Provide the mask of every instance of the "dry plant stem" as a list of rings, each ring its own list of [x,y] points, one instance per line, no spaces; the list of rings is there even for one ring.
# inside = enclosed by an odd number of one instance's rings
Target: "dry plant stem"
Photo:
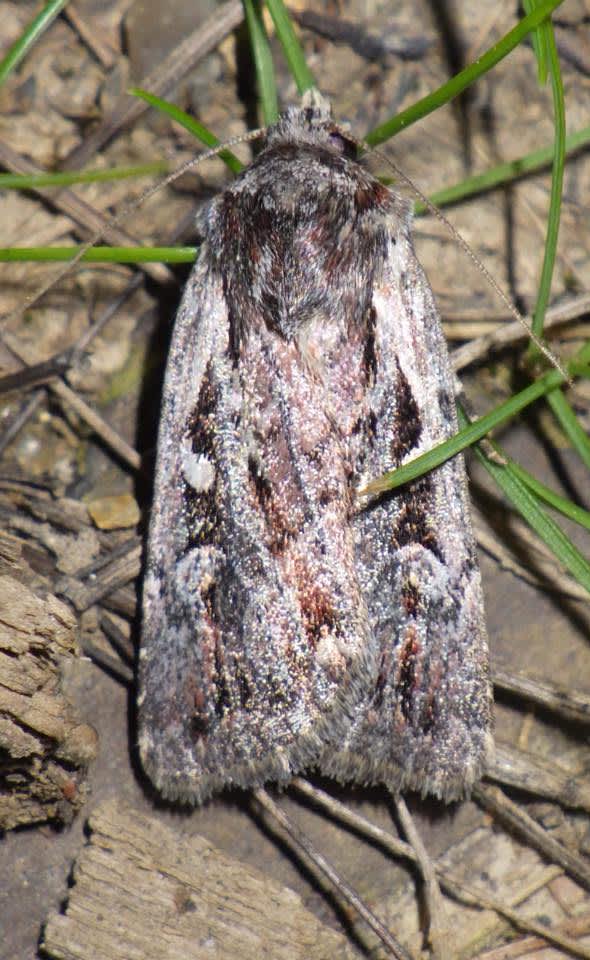
[[[424,889],[429,921],[428,940],[432,948],[432,955],[435,960],[450,960],[450,955],[448,951],[449,931],[446,913],[434,867],[404,799],[401,795],[393,795],[393,799],[401,826],[416,855],[416,861],[424,880]]]
[[[107,305],[103,312],[97,319],[79,339],[71,349],[71,361],[72,367],[76,367],[84,352],[92,341],[103,329],[108,322],[120,308],[143,284],[142,274],[136,272],[129,281],[124,290]],[[165,244],[174,244],[183,233],[177,224],[164,240]],[[194,212],[190,220],[194,220]]]
[[[345,45],[364,59],[382,64],[387,58],[398,57],[403,60],[419,60],[434,41],[426,36],[410,38],[391,38],[386,34],[380,35],[366,29],[358,23],[347,20],[340,16],[336,17],[314,11],[308,6],[300,11],[291,7],[290,13],[294,20],[302,27],[335,44]]]
[[[526,937],[482,953],[478,956],[477,960],[514,960],[545,948],[545,942],[539,937]],[[559,932],[567,936],[580,937],[590,933],[590,913],[582,916],[569,919],[558,927]]]
[[[334,886],[339,893],[357,912],[369,926],[394,957],[400,960],[412,960],[407,952],[371,911],[352,888],[343,880],[339,876],[329,862],[315,850],[308,838],[292,822],[274,802],[262,787],[252,792],[254,796],[263,809],[268,812],[313,864]]]
[[[133,535],[109,550],[107,554],[102,554],[91,563],[77,571],[76,575],[79,580],[90,579],[94,585],[97,580],[104,576],[105,572],[121,561],[125,564],[130,564],[129,575],[128,579],[137,576],[139,571],[138,560],[142,547],[142,539],[138,536]],[[115,579],[111,575],[111,580]]]
[[[117,246],[141,246],[142,242],[116,225],[111,219],[89,204],[68,188],[63,188],[57,193],[48,194],[41,191],[37,191],[44,200],[74,220],[74,230],[83,239],[95,233],[105,237],[108,242]],[[0,164],[12,172],[34,174],[41,172],[32,162],[22,157],[4,142],[0,140]],[[137,264],[142,270],[158,283],[170,283],[174,277],[172,273],[165,265],[155,263],[149,264]],[[57,276],[57,280],[68,271],[69,265],[64,268]],[[50,284],[51,287],[56,282],[55,278]],[[19,314],[24,307],[14,312]],[[40,295],[36,294],[35,299]]]
[[[122,662],[120,658],[101,649],[91,642],[84,640],[82,647],[85,656],[89,658],[93,663],[112,676],[125,687],[132,688],[134,681],[134,674],[133,670]]]
[[[135,471],[141,466],[141,456],[128,444],[75,392],[61,380],[55,379],[61,371],[57,370],[50,374],[52,381],[49,386],[58,396],[76,410],[76,412],[104,442],[112,450],[117,454]],[[71,366],[75,367],[92,339],[97,335],[120,307],[142,284],[142,276],[136,273],[127,287],[79,339],[70,352]],[[0,439],[0,455],[26,422],[32,417],[40,405],[44,395],[40,391],[15,419]],[[22,386],[23,373],[19,384],[19,373],[13,373],[2,379],[0,386],[1,391],[2,382]],[[58,357],[43,364],[35,365],[35,368],[49,368],[51,364],[63,362],[63,357]],[[23,368],[31,377],[36,371],[23,365]],[[22,359],[11,350],[11,354],[22,364]],[[46,380],[40,369],[38,381]]]
[[[454,314],[445,313],[443,321],[443,327],[449,350],[451,350],[453,341],[457,341],[464,343],[482,335],[496,332],[498,323],[503,323],[505,319],[503,315],[495,319],[479,319],[470,315],[468,318]]]
[[[538,797],[543,797],[558,803],[566,808],[581,809],[590,812],[590,787],[583,778],[577,779],[553,761],[517,748],[512,745],[496,742],[495,757],[492,766],[485,771],[487,777],[504,785],[515,787]]]
[[[61,380],[49,384],[50,389],[73,408],[76,412],[101,438],[118,456],[134,470],[140,469],[141,461],[140,455],[70,388]],[[111,231],[141,203],[150,197],[164,186],[177,178],[181,173],[218,154],[220,150],[248,140],[252,140],[261,135],[262,130],[254,130],[242,137],[236,137],[222,145],[207,151],[195,159],[187,162],[150,190],[143,194],[142,198],[121,212],[114,220],[110,221],[109,230]],[[8,318],[21,314],[24,309],[44,296],[81,258],[86,251],[107,232],[102,228],[83,246],[69,263],[20,307],[8,314]],[[5,350],[16,359],[22,366],[26,365],[15,348],[2,344]]]
[[[71,360],[73,368],[77,366],[84,352],[92,341],[103,329],[109,321],[115,314],[125,303],[143,284],[143,276],[139,273],[135,273],[125,288],[104,310],[94,323],[91,324],[87,331],[80,337],[71,350]]]
[[[507,672],[498,667],[494,667],[493,674],[494,684],[501,690],[519,695],[527,700],[544,708],[567,720],[586,725],[590,725],[590,696],[583,692],[564,688],[559,685],[536,680],[523,674]]]
[[[106,70],[110,70],[115,65],[116,59],[116,52],[108,42],[96,22],[90,24],[82,17],[74,4],[70,1],[62,12],[87,47]]]
[[[469,893],[468,888],[457,882],[456,887],[456,895],[466,906],[477,906],[497,912],[519,929],[536,933],[540,940],[545,944],[549,943],[560,948],[567,953],[575,957],[590,958],[590,949],[558,931],[557,929],[547,929],[543,924],[524,918],[514,910],[493,900],[487,898],[479,893],[474,897]],[[553,878],[561,874],[556,870]],[[551,881],[548,877],[546,883]]]
[[[141,85],[152,93],[161,96],[171,88],[206,55],[211,51],[242,22],[244,15],[242,4],[237,0],[230,0],[219,8],[164,59],[153,72],[143,79]],[[130,125],[149,109],[149,105],[141,99],[124,96],[113,111],[87,139],[68,156],[62,165],[63,170],[80,169],[120,130]]]
[[[24,425],[34,416],[44,400],[44,391],[40,390],[27,401],[8,426],[3,432],[0,438],[0,457],[7,447],[18,434]]]
[[[127,664],[133,664],[135,660],[135,651],[134,646],[130,638],[125,635],[118,625],[113,619],[110,614],[103,612],[100,617],[99,623],[101,628]],[[131,670],[131,678],[134,674]]]
[[[25,391],[44,384],[66,373],[70,366],[69,353],[56,355],[47,361],[23,367],[17,372],[0,377],[0,394]]]
[[[545,590],[549,589],[568,597],[588,603],[588,592],[571,577],[557,569],[555,558],[550,556],[541,542],[534,536],[529,536],[528,528],[519,529],[519,533],[534,547],[535,552],[542,556],[537,557],[535,561],[535,567],[539,570],[547,572],[547,578],[542,578],[516,560],[508,550],[478,522],[476,517],[474,524],[478,545],[497,561],[501,568],[524,580],[534,586]],[[516,523],[516,518],[511,518],[511,522]]]
[[[590,869],[582,859],[565,848],[561,843],[554,839],[524,810],[508,798],[499,788],[480,784],[473,789],[472,796],[479,804],[534,849],[551,862],[558,864],[575,880],[585,888],[590,890]]]
[[[453,898],[466,905],[492,910],[505,919],[518,929],[539,936],[546,943],[554,944],[573,956],[590,959],[590,948],[578,944],[570,938],[521,915],[510,906],[489,897],[486,893],[467,886],[455,878],[443,868],[435,864],[434,868],[442,889]],[[336,819],[374,841],[394,856],[408,859],[416,863],[416,855],[412,847],[388,832],[374,825],[304,779],[297,777],[289,784]],[[562,869],[556,868],[549,868],[544,879],[544,884],[562,874]],[[519,901],[527,899],[534,891],[525,891]]]
[[[26,496],[19,499],[18,507],[30,516],[33,520],[59,528],[69,532],[78,533],[86,529],[95,527],[89,516],[83,519],[79,515],[73,515],[67,508],[61,500],[56,501],[48,492],[49,488],[45,490],[36,486],[31,486],[25,490]],[[108,551],[110,556],[114,554],[112,536],[100,530],[95,530],[96,536],[102,550]]]
[[[548,579],[559,584],[565,584],[566,580],[564,576],[560,577],[559,570],[555,571],[555,558],[549,549],[526,524],[519,516],[510,517],[510,532],[526,547],[528,552],[533,554],[533,561],[538,568],[544,569],[544,561],[547,561]],[[585,591],[583,595],[586,602],[588,602],[588,593]],[[544,589],[547,587],[543,584]]]
[[[133,470],[138,470],[141,465],[141,458],[138,452],[130,445],[114,430],[76,393],[61,380],[56,380],[48,385],[50,390],[54,393],[65,403],[72,408],[103,441],[117,455]]]
[[[101,602],[101,606],[119,615],[131,620],[137,616],[137,591],[128,587],[124,587],[118,589],[102,598]]]
[[[450,355],[452,368],[457,372],[475,362],[485,358],[494,351],[525,339],[527,335],[526,331],[518,321],[503,323],[492,333],[479,337],[452,351]],[[590,309],[590,294],[585,293],[565,303],[549,309],[546,314],[544,330],[575,319],[579,318]],[[528,323],[531,319],[526,317]]]
[[[100,601],[100,609],[114,613],[130,621],[134,621],[138,614],[137,595],[137,591],[131,587],[121,587],[111,593],[104,596]]]
[[[125,545],[125,552],[113,551],[111,555],[100,558],[100,564],[91,571],[80,571],[78,577],[64,577],[56,586],[56,592],[65,597],[71,602],[78,613],[83,612],[102,600],[128,582],[137,578],[141,570],[141,560],[142,548],[141,543],[134,540],[129,545]],[[95,574],[94,569],[99,570]]]
[[[139,468],[141,461],[139,454],[128,444],[68,386],[61,380],[57,379],[63,372],[65,362],[63,353],[43,363],[25,367],[24,361],[10,348],[10,353],[22,366],[21,371],[6,376],[0,379],[0,392],[31,386],[31,382],[37,384],[51,380],[53,391],[74,408],[78,414],[103,440],[112,449],[134,470]],[[141,274],[135,274],[127,287],[79,339],[73,348],[67,354],[70,358],[70,362],[67,366],[75,367],[92,339],[101,331],[116,311],[143,283]],[[0,438],[0,455],[40,406],[44,394],[40,390],[17,416]]]
[[[98,335],[116,312],[133,294],[143,284],[142,273],[135,273],[122,293],[107,306],[101,315],[78,340],[68,353],[70,360],[70,367],[75,368],[92,340]],[[15,419],[0,439],[0,455],[30,417],[34,415],[41,402],[43,394],[38,392],[35,403],[31,402]],[[122,446],[124,441],[110,429],[98,415],[93,415],[93,424],[100,423],[100,430],[96,430],[107,444],[110,438],[117,436],[118,451],[134,470],[138,456],[129,445]],[[11,382],[22,389],[25,368],[28,376],[37,376],[31,367],[27,368],[23,367],[23,373],[16,373],[0,379],[0,392],[11,387]],[[52,358],[45,363],[36,365],[39,375],[38,380],[42,383],[47,378],[42,375],[45,368],[53,370],[53,365],[57,365],[50,377],[57,376],[60,372],[59,366],[64,366],[64,355],[60,354]],[[89,409],[81,399],[78,412],[88,422],[86,414]],[[22,358],[16,354],[14,350],[6,348],[11,358],[16,358],[19,363],[23,364]],[[176,229],[171,234],[175,240]]]

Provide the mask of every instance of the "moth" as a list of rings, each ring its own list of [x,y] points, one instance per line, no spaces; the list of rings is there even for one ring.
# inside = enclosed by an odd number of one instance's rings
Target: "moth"
[[[380,183],[357,159],[357,145],[332,119],[329,104],[315,90],[268,129],[263,150],[201,216],[202,246],[176,319],[164,385],[155,485],[143,596],[143,629],[139,674],[139,747],[144,768],[160,792],[169,799],[200,803],[226,786],[255,787],[270,781],[283,783],[310,767],[343,782],[386,785],[393,791],[413,789],[449,800],[464,795],[484,771],[492,752],[491,699],[482,591],[470,518],[464,461],[460,456],[404,488],[366,502],[357,493],[371,480],[434,446],[457,431],[453,379],[433,294],[413,251],[409,203]]]

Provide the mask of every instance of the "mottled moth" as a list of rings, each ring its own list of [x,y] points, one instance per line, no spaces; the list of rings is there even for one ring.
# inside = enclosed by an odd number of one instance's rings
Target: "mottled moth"
[[[371,480],[427,450],[457,431],[453,378],[432,291],[413,251],[409,203],[385,187],[357,159],[357,144],[332,121],[329,105],[315,92],[269,127],[261,153],[200,217],[204,241],[176,319],[165,381],[144,591],[139,706],[139,746],[144,768],[167,798],[199,803],[226,786],[255,787],[268,781],[283,782],[312,767],[343,782],[384,783],[392,790],[416,789],[448,800],[465,795],[492,756],[491,701],[481,583],[471,528],[464,461],[460,456],[402,489],[363,503],[357,493]]]

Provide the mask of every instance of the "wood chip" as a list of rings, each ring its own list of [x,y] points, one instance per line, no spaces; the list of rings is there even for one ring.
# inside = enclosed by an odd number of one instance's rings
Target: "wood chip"
[[[97,737],[93,728],[81,721],[61,690],[61,676],[64,660],[77,654],[76,635],[77,623],[68,606],[52,595],[40,597],[27,586],[11,576],[0,576],[0,757],[0,828],[5,830],[51,820],[68,821],[83,803],[86,795],[86,767],[96,757]]]
[[[125,807],[120,801],[112,800],[99,807],[90,819],[91,838],[77,860],[74,884],[64,913],[54,913],[46,924],[43,948],[55,960],[195,960],[207,957],[246,960],[300,960],[352,960],[359,955],[342,936],[326,927],[304,907],[299,895],[224,853],[198,834],[187,839],[156,820]]]

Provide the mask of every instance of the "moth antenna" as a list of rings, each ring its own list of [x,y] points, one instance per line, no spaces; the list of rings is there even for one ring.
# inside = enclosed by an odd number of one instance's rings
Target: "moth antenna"
[[[126,219],[148,199],[164,187],[171,183],[187,171],[216,156],[220,153],[238,144],[256,139],[266,133],[266,128],[259,128],[244,134],[233,138],[212,148],[183,164],[125,207],[122,211],[109,221],[109,226],[117,226]],[[25,299],[21,305],[1,318],[6,323],[14,319],[37,302],[64,277],[103,236],[105,227],[95,233],[92,237],[81,246],[74,257],[65,264],[50,280],[33,294]]]
[[[386,163],[412,192],[443,225],[465,253],[480,271],[488,283],[514,318],[520,323],[540,351],[545,357],[562,375],[567,383],[571,384],[572,380],[557,357],[534,332],[530,324],[523,316],[479,257],[453,225],[437,206],[431,201],[395,163],[380,150],[372,148],[366,141],[356,141],[358,146],[362,149],[377,156]],[[350,134],[345,134],[351,139]]]

